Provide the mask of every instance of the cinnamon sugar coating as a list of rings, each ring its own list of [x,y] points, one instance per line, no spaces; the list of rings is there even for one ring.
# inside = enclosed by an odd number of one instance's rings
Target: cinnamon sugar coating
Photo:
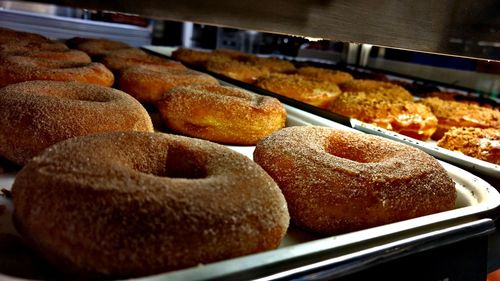
[[[105,86],[109,86],[113,85],[114,77],[112,73],[103,65],[99,63],[85,63],[65,61],[61,61],[44,58],[39,58],[23,56],[0,56],[0,87],[20,82],[38,80],[67,81],[74,81]]]
[[[18,164],[24,164],[46,148],[58,142],[69,138],[106,131],[125,131],[129,130],[146,131],[153,131],[151,120],[145,109],[134,99],[125,93],[111,88],[75,82],[41,81],[30,81],[11,85],[0,89],[0,154],[6,158]]]
[[[276,181],[286,198],[292,221],[298,226],[316,232],[331,234],[343,233],[444,211],[454,208],[456,196],[454,183],[441,166],[434,158],[415,148],[378,137],[359,133],[320,127],[299,126],[282,129],[257,144],[253,159]]]
[[[215,78],[206,74],[188,69],[176,69],[168,66],[156,65],[136,65],[124,69],[119,76],[118,83],[120,89],[133,96],[141,102],[148,103],[153,103],[159,100],[168,91],[177,86],[185,86],[197,84],[203,84],[218,85],[219,83]]]
[[[81,273],[91,273],[122,278],[149,275],[213,262],[276,248],[287,231],[289,217],[285,200],[276,184],[259,166],[245,156],[219,145],[205,141],[157,133],[127,132],[115,132],[76,138],[55,145],[26,165],[16,178],[12,188],[15,208],[14,218],[18,230],[43,256],[61,269]]]
[[[149,54],[139,49],[135,48],[128,48],[124,49],[114,50],[109,52],[99,61],[102,63],[108,68],[115,73],[117,73],[122,70],[126,68],[131,66],[142,65],[160,65],[177,69],[186,69],[181,63]]]

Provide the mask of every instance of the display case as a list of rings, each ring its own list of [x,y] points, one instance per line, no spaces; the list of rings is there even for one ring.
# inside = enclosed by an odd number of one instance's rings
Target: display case
[[[170,57],[171,52],[188,40],[193,23],[202,26],[214,26],[220,39],[224,28],[243,30],[252,41],[257,34],[269,33],[278,36],[291,36],[313,42],[316,38],[342,44],[337,53],[321,53],[302,50],[302,54],[279,56],[295,61],[318,59],[327,65],[332,57],[335,64],[356,73],[373,72],[395,77],[396,80],[412,79],[459,90],[471,90],[467,85],[451,85],[449,81],[432,81],[432,77],[418,77],[410,75],[423,69],[410,68],[405,73],[401,64],[389,65],[369,58],[372,48],[403,50],[413,53],[452,56],[478,61],[487,70],[486,78],[490,84],[474,87],[473,90],[495,101],[499,85],[500,41],[500,1],[414,1],[410,3],[390,0],[378,1],[357,0],[353,1],[287,1],[277,0],[250,2],[188,0],[179,2],[163,1],[89,1],[56,0],[39,2],[88,14],[103,11],[147,19],[145,26],[105,23],[92,20],[70,19],[63,15],[38,16],[14,9],[0,10],[0,26],[12,28],[24,29],[29,25],[39,27],[33,30],[64,39],[74,35],[110,38],[138,46],[158,55]],[[500,205],[500,170],[497,165],[489,165],[460,157],[437,148],[367,124],[338,116],[213,73],[207,72],[218,78],[221,82],[262,94],[278,97],[285,105],[288,115],[287,126],[314,125],[359,131],[379,135],[415,146],[442,160],[442,164],[455,182],[459,196],[456,206],[452,211],[340,235],[326,237],[313,234],[291,227],[282,245],[276,250],[148,277],[143,280],[286,280],[290,279],[339,280],[381,279],[386,280],[485,280],[487,273],[500,267],[499,251],[500,237],[495,225]],[[50,279],[59,276],[47,264],[48,272],[43,269],[46,265],[28,253],[25,257],[15,250],[6,251],[0,259],[5,261],[0,273],[2,278],[35,278]],[[178,37],[187,37],[173,48],[162,46],[153,46],[155,27],[164,26],[166,21],[179,23]],[[9,217],[13,209],[7,198],[1,220],[3,233],[14,234]],[[0,175],[0,186],[9,187],[16,176],[15,172]],[[252,158],[253,147],[231,147]],[[28,266],[15,262],[20,256],[31,261]],[[400,272],[408,272],[403,278]],[[162,34],[169,33],[168,27]]]

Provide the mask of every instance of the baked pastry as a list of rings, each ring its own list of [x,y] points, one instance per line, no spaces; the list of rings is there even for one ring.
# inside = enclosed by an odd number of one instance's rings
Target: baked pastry
[[[259,141],[277,130],[285,126],[286,112],[282,104],[275,98],[259,95],[234,87],[215,85],[195,85],[174,88],[167,92],[157,104],[162,118],[167,127],[178,133],[221,143],[241,145],[254,145]]]
[[[144,108],[134,99],[125,93],[111,88],[89,84],[73,82],[45,81],[30,81],[11,85],[0,89],[0,140],[0,155],[15,163],[23,165],[46,148],[58,142],[69,138],[101,132],[110,131],[152,131],[153,127],[150,117]]]
[[[361,133],[322,127],[302,126],[293,126],[278,131],[257,144],[254,154],[254,159],[276,182],[285,196],[293,223],[300,227],[316,232],[327,234],[339,234],[454,209],[456,197],[455,184],[440,164],[431,156],[416,148],[382,138]]]
[[[339,87],[335,84],[324,81],[319,81],[311,79],[308,79],[300,75],[295,74],[287,75],[288,74],[273,73],[267,77],[263,77],[257,81],[256,85],[262,88],[283,96],[290,98],[315,106],[326,109],[330,107],[331,103],[335,100],[340,93]]]
[[[23,56],[0,56],[0,87],[25,81],[42,80],[65,81],[74,81],[105,86],[109,86],[113,85],[114,77],[112,73],[103,65],[99,63],[84,63],[33,57]]]
[[[145,103],[153,103],[161,99],[166,92],[177,86],[185,86],[197,84],[202,84],[219,85],[218,81],[212,76],[199,72],[188,69],[176,69],[169,66],[155,65],[136,65],[122,70],[118,80],[118,85],[120,89],[135,97],[138,101]]]
[[[343,92],[333,102],[330,108],[331,111],[342,115],[357,119],[364,122],[372,124],[385,129],[390,130],[421,140],[429,140],[436,130],[438,125],[438,120],[427,106],[409,101],[398,99],[391,100],[384,97],[384,92],[380,93],[376,92]]]
[[[348,82],[354,79],[352,75],[346,72],[336,70],[306,66],[307,67],[302,67],[297,70],[297,73],[306,77],[322,81],[326,81],[337,84],[340,84]]]
[[[438,141],[437,145],[444,148],[455,151],[458,151],[466,155],[495,164],[500,165],[500,128],[485,128],[487,129],[468,127],[453,127],[443,134],[445,135]]]
[[[413,101],[413,96],[406,90],[402,87],[398,85],[389,82],[373,80],[355,79],[339,85],[342,91],[349,92],[363,92],[367,93],[370,92],[374,92],[378,93],[381,99],[388,99],[392,100],[399,99],[409,101]]]
[[[444,136],[444,133],[453,127],[466,127],[489,128],[500,128],[500,113],[498,110],[482,107],[474,104],[470,104],[454,101],[444,100],[434,97],[426,98],[421,100],[422,103],[430,108],[434,114],[438,119],[438,127],[435,133],[432,137],[433,139],[438,140]]]
[[[75,138],[57,144],[29,163],[18,173],[12,189],[15,210],[13,217],[17,230],[43,257],[62,270],[75,272],[79,278],[93,279],[104,276],[120,279],[154,274],[213,262],[276,248],[280,243],[288,227],[289,217],[285,200],[276,184],[259,166],[245,156],[220,145],[201,140],[157,133],[131,132],[113,132]]]

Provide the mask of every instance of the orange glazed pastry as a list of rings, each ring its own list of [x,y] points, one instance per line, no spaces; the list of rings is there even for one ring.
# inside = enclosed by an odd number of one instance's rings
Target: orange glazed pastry
[[[438,127],[436,132],[432,138],[437,140],[443,137],[444,133],[452,127],[466,127],[489,128],[500,128],[500,113],[498,110],[482,107],[474,104],[470,104],[454,101],[444,100],[434,97],[422,99],[422,103],[430,108],[434,114],[438,119]]]
[[[468,127],[453,127],[445,133],[443,137],[437,142],[438,146],[451,150],[460,152],[466,155],[495,164],[500,165],[500,128],[485,128],[487,129]]]
[[[416,103],[410,101],[381,99],[382,94],[375,92],[343,92],[333,103],[330,110],[336,113],[350,117],[390,130],[421,140],[427,140],[435,133],[438,123],[438,119],[432,113],[429,108],[424,105]]]

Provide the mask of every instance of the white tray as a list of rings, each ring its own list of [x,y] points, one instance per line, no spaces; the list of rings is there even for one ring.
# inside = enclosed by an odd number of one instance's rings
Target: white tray
[[[500,195],[497,190],[483,180],[461,169],[446,163],[440,162],[456,183],[457,197],[456,208],[453,210],[349,233],[328,237],[318,235],[300,230],[292,226],[278,249],[272,251],[229,260],[200,267],[162,274],[152,277],[145,277],[145,279],[158,280],[188,280],[194,278],[199,279],[219,277],[223,274],[231,274],[243,269],[250,270],[274,263],[297,258],[306,258],[320,251],[342,249],[342,255],[338,254],[329,257],[340,260],[370,251],[367,249],[378,249],[384,245],[389,245],[395,241],[414,240],[423,236],[428,236],[447,227],[451,226],[456,228],[458,224],[473,223],[478,219],[488,217],[490,211],[500,206]],[[306,125],[318,125],[353,131],[352,129],[331,121],[289,106],[285,105],[288,115],[287,126]],[[13,207],[10,200],[0,196],[0,205],[5,205],[5,211],[0,216],[0,237],[4,234],[17,234],[11,222]],[[0,187],[10,189],[16,174],[0,174]],[[227,146],[251,158],[255,146]],[[0,259],[10,259],[4,256],[0,252]],[[8,277],[0,273],[0,280]],[[20,257],[15,255],[12,259]],[[18,268],[24,268],[21,264]]]

